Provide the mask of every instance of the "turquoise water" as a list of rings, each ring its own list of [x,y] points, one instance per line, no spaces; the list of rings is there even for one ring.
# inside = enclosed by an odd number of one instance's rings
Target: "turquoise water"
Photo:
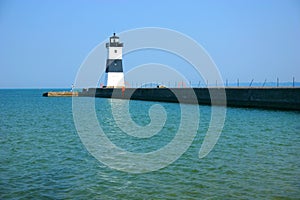
[[[41,96],[46,90],[0,90],[0,187],[0,199],[172,199],[300,199],[300,112],[291,112],[235,108],[227,108],[227,115],[223,131],[213,151],[203,159],[198,159],[198,153],[210,119],[211,108],[207,106],[200,106],[201,116],[198,133],[189,149],[176,161],[170,165],[160,170],[152,172],[139,174],[132,174],[112,169],[99,162],[89,154],[81,142],[75,128],[72,112],[72,98],[46,98]],[[133,151],[151,151],[161,147],[170,141],[178,128],[180,111],[178,104],[162,103],[168,114],[168,119],[162,132],[150,139],[136,140],[128,138],[114,123],[109,112],[109,99],[96,99],[96,108],[99,122],[108,133],[108,137],[120,147]],[[147,113],[153,102],[131,101],[130,106],[131,116],[136,123],[142,126],[148,124],[150,119]]]

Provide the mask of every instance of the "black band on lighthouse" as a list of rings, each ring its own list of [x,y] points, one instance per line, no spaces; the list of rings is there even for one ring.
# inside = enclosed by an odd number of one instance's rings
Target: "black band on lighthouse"
[[[106,73],[111,72],[123,72],[122,63],[122,59],[107,59],[106,66]]]

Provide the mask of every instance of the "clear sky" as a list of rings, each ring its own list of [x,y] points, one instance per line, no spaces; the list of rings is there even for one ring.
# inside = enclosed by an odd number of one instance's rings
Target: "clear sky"
[[[255,81],[276,81],[277,76],[282,81],[292,81],[293,75],[298,82],[300,78],[300,0],[294,0],[235,0],[209,0],[205,1],[197,0],[193,1],[155,0],[148,1],[134,0],[79,0],[75,1],[67,0],[30,0],[24,1],[18,0],[0,0],[0,88],[20,88],[69,87],[73,83],[80,65],[88,54],[96,45],[105,40],[114,32],[120,32],[135,28],[150,27],[161,27],[175,30],[190,36],[205,48],[217,65],[224,80],[234,81],[238,78],[245,82],[250,82],[253,77]],[[124,66],[125,70],[130,70],[130,66]]]

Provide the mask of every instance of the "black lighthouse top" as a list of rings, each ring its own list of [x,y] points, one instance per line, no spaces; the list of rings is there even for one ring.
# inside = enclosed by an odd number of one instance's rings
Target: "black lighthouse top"
[[[106,43],[106,47],[123,47],[123,43],[120,43],[119,41],[119,37],[117,36],[116,35],[114,32],[112,37],[110,37],[109,43]]]

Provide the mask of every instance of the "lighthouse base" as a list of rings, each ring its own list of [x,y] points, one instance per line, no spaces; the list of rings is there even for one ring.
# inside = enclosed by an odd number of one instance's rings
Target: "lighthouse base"
[[[120,88],[125,87],[124,77],[124,73],[122,72],[108,72],[105,77],[106,86],[104,87],[109,88]]]

